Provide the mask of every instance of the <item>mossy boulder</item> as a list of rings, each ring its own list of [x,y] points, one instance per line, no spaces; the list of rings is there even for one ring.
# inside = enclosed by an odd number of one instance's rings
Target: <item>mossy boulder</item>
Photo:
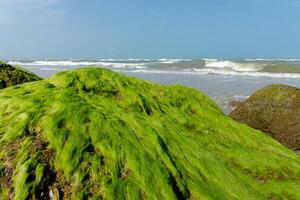
[[[0,199],[46,199],[51,197],[55,199],[166,199],[252,199],[300,199],[300,157],[265,134],[235,121],[222,113],[213,101],[195,89],[178,85],[164,86],[140,80],[107,70],[98,68],[86,68],[60,73],[48,79],[7,88],[0,91]]]
[[[271,85],[261,89],[256,92],[244,102],[239,105],[230,115],[234,119],[240,122],[245,123],[254,128],[265,132],[269,134],[274,138],[283,144],[292,149],[296,151],[300,150],[300,89],[293,87],[285,85]]]
[[[0,61],[0,89],[1,89],[15,85],[34,81],[41,80],[41,78],[32,73],[20,68],[12,66],[6,63]]]

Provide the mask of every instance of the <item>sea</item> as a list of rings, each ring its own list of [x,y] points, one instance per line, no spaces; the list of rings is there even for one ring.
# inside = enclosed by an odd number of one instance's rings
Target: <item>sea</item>
[[[109,69],[146,80],[148,80],[163,84],[180,84],[193,87],[203,92],[214,100],[226,115],[233,109],[230,102],[235,101],[242,101],[249,97],[255,91],[267,85],[274,84],[287,84],[293,86],[300,87],[300,59],[207,59],[203,58],[201,59],[78,59],[52,60],[48,59],[40,60],[35,59],[27,60],[5,60],[10,64],[19,66],[28,70],[44,78],[48,77],[59,72],[78,68],[91,67],[100,67]]]

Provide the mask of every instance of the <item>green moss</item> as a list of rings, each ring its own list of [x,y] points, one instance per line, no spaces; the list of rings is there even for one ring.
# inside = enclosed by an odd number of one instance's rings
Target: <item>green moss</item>
[[[69,199],[229,199],[251,199],[286,198],[286,193],[292,198],[300,199],[300,157],[262,133],[240,124],[223,114],[216,105],[206,96],[194,89],[182,86],[164,86],[136,79],[107,70],[96,68],[89,68],[70,71],[66,71],[47,79],[0,90],[0,170],[8,175],[8,180],[2,176],[0,180],[1,188],[0,194],[4,198],[10,195],[17,199],[46,197],[50,191],[54,196]]]
[[[39,77],[23,69],[16,67],[14,67],[10,65],[0,61],[0,89],[1,89],[15,85],[20,84],[27,82],[37,81],[38,80],[42,80]]]

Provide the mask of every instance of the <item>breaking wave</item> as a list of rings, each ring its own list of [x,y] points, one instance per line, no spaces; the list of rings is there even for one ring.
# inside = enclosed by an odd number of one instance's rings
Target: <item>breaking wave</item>
[[[222,61],[216,60],[205,60],[207,69],[208,68],[212,68],[227,69],[234,71],[241,72],[253,72],[261,70],[263,67],[263,65],[262,64],[252,63],[246,63],[230,61],[226,60]]]

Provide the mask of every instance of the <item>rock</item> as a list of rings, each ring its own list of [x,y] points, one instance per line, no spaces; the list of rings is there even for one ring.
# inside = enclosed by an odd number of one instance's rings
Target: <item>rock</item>
[[[49,194],[52,199],[183,199],[281,199],[288,197],[292,199],[300,199],[300,157],[265,134],[235,121],[223,114],[213,101],[196,89],[178,85],[166,86],[140,80],[107,70],[98,68],[87,68],[70,71],[65,71],[47,79],[19,85],[0,90],[0,199],[9,199],[9,195],[16,199],[38,199]]]
[[[0,89],[1,89],[15,85],[34,81],[41,80],[41,78],[32,73],[20,68],[16,67],[10,65],[0,61]]]
[[[243,103],[236,108],[230,115],[234,119],[238,121],[246,124],[253,128],[258,129],[271,135],[272,137],[288,147],[296,151],[300,149],[300,89],[293,87],[285,85],[271,85],[261,89],[256,92],[249,98]]]

